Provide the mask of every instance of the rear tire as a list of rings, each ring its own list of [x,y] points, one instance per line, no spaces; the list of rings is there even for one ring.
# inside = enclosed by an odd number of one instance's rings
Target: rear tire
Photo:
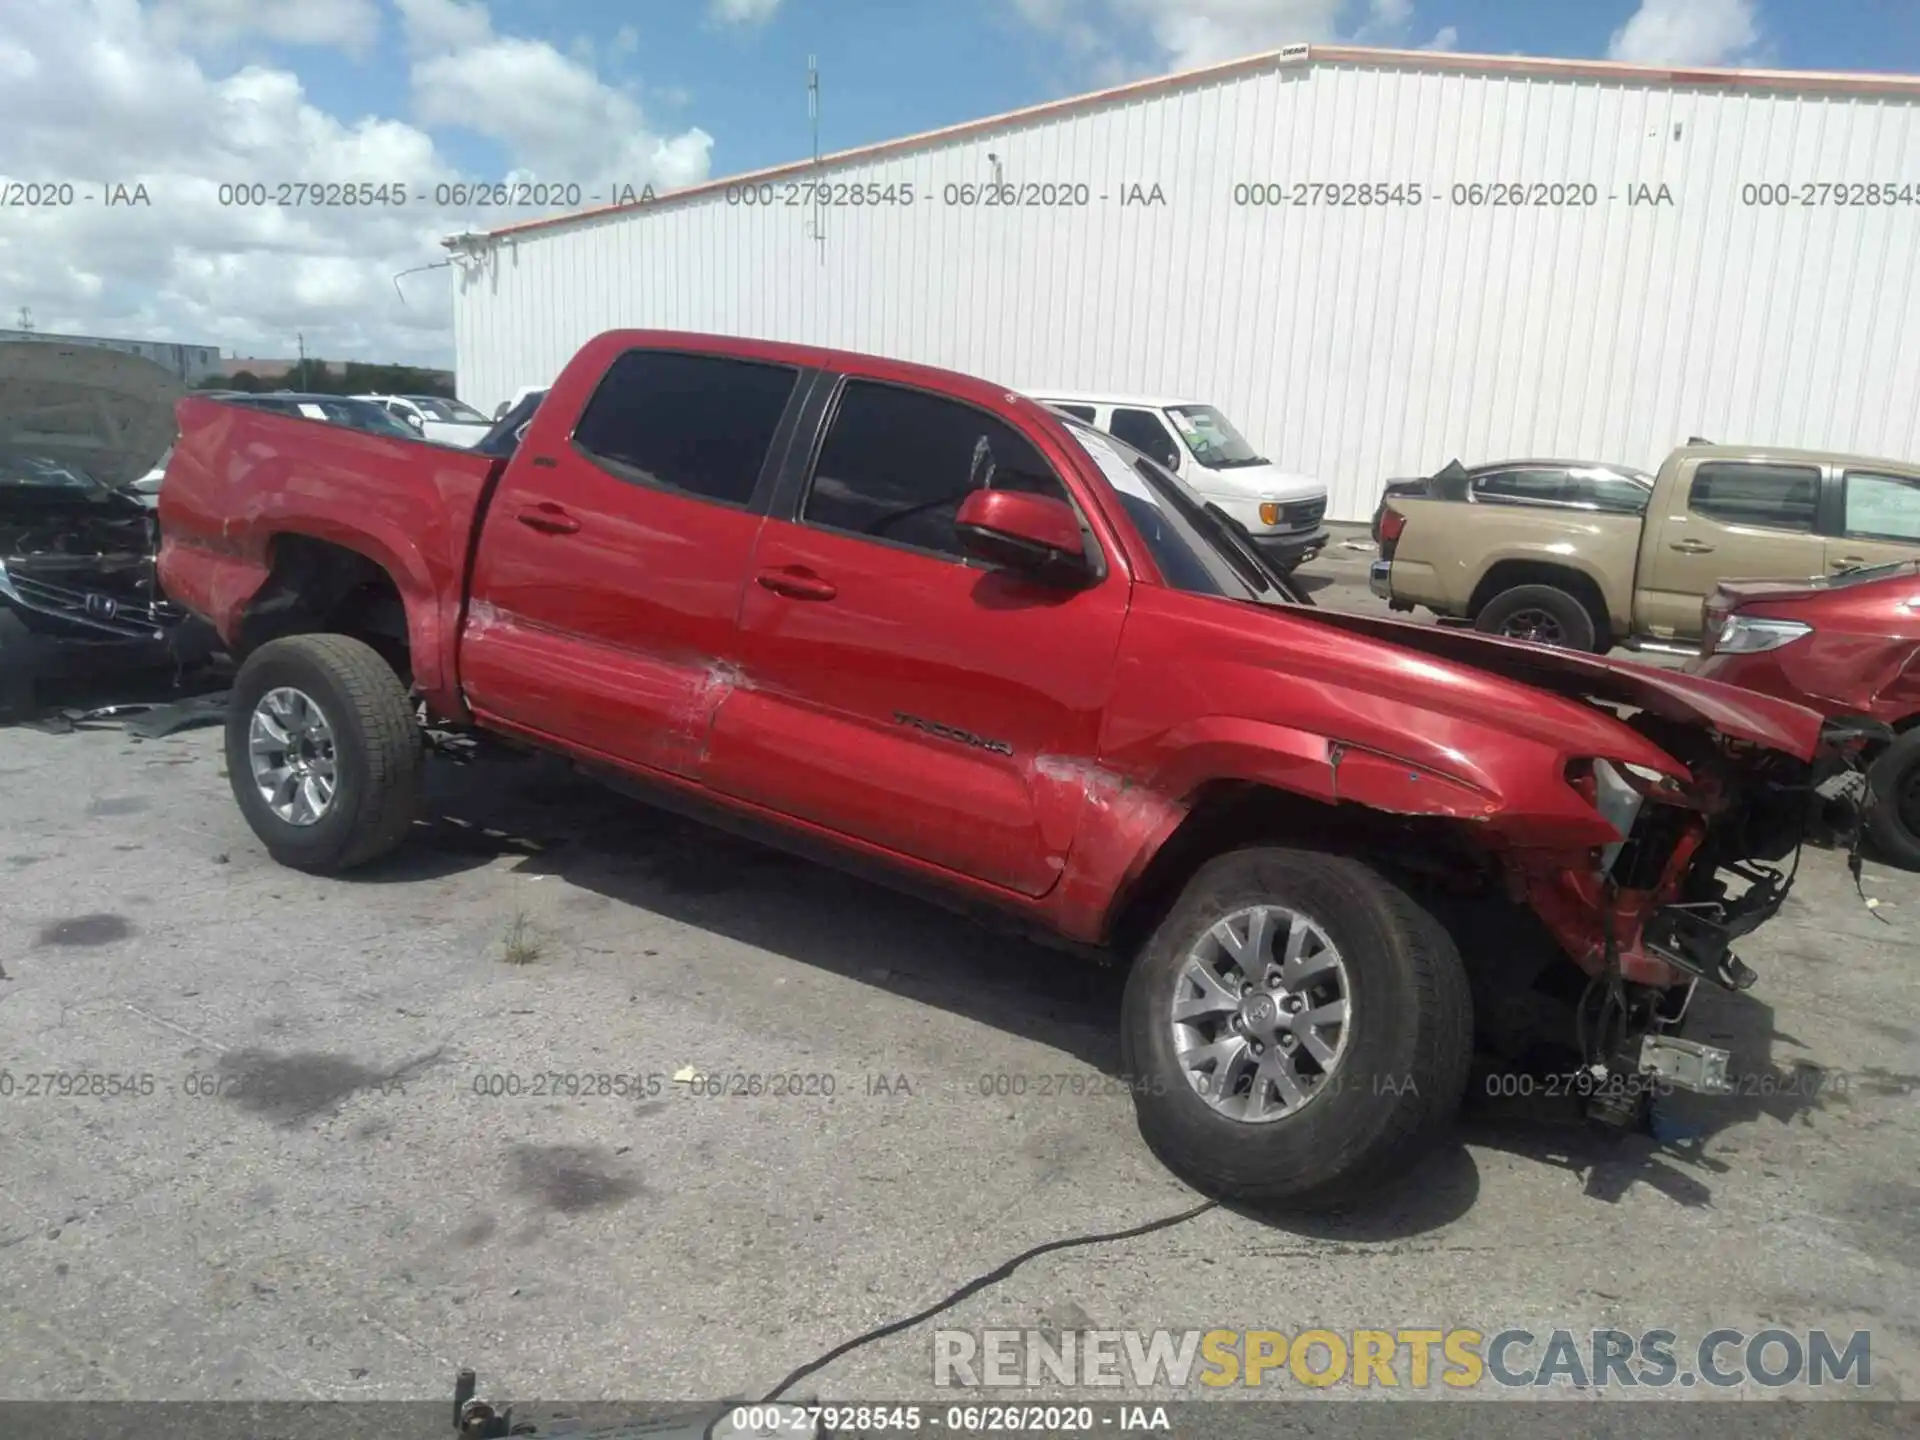
[[[1449,1126],[1462,1100],[1472,1054],[1473,1018],[1467,975],[1447,931],[1399,887],[1360,859],[1264,846],[1232,852],[1203,865],[1143,948],[1129,978],[1123,1006],[1122,1044],[1142,1137],[1167,1167],[1207,1194],[1304,1210],[1342,1209],[1413,1163]],[[1190,1017],[1212,991],[1195,979],[1197,962],[1227,980],[1219,996],[1251,982],[1254,991],[1237,1002],[1236,1021],[1215,1016],[1176,1032],[1176,1001]],[[1343,1022],[1309,1023],[1331,1011],[1335,967],[1346,1002]],[[1283,1066],[1305,1100],[1292,1104],[1273,1073]],[[1270,1026],[1261,1000],[1300,1010]],[[1240,955],[1210,939],[1224,921]],[[1263,936],[1246,924],[1264,909],[1270,916]],[[1291,953],[1304,957],[1294,970],[1268,964]],[[1266,1099],[1266,1119],[1252,1113],[1256,1085]],[[1309,939],[1289,951],[1292,935],[1303,927]],[[1249,1037],[1266,1036],[1255,1061]],[[1318,1030],[1317,1046],[1301,1026]]]
[[[1569,592],[1550,585],[1531,584],[1513,587],[1492,597],[1475,618],[1475,628],[1483,633],[1594,653],[1600,625],[1581,600]]]
[[[254,651],[234,678],[226,727],[226,759],[233,794],[253,830],[278,863],[315,874],[337,873],[368,863],[394,850],[405,838],[420,808],[426,747],[406,689],[389,664],[364,641],[337,634],[307,634],[275,640]],[[310,774],[316,788],[305,789],[298,775]],[[262,783],[274,786],[273,799],[262,791]]]
[[[1868,771],[1869,795],[1864,825],[1877,846],[1890,859],[1906,868],[1920,870],[1920,729],[1911,729],[1894,740],[1875,761]]]

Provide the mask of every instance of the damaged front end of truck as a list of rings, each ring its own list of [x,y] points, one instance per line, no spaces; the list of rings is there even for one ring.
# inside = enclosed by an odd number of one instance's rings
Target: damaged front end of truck
[[[1638,762],[1576,757],[1566,764],[1564,782],[1616,837],[1572,850],[1544,833],[1503,833],[1497,822],[1486,837],[1478,897],[1439,906],[1469,960],[1483,1045],[1508,1062],[1551,1067],[1594,1120],[1611,1127],[1642,1128],[1658,1095],[1671,1090],[1727,1095],[1735,1089],[1729,1052],[1681,1037],[1698,986],[1745,992],[1759,976],[1736,952],[1740,942],[1776,915],[1792,890],[1804,846],[1818,841],[1844,849],[1858,883],[1866,757],[1889,737],[1885,727],[1866,720],[1828,721],[1811,711],[1738,689],[1644,666],[1369,617],[1328,616],[1328,623],[1375,634],[1557,693],[1608,714],[1655,748]]]
[[[1736,992],[1751,988],[1759,976],[1735,951],[1740,941],[1776,915],[1793,887],[1803,847],[1818,835],[1846,845],[1858,870],[1860,761],[1871,738],[1856,726],[1828,726],[1812,759],[1642,716],[1630,721],[1671,753],[1685,752],[1685,772],[1677,775],[1598,759],[1570,764],[1567,782],[1618,830],[1621,839],[1587,853],[1581,865],[1519,849],[1502,856],[1510,897],[1527,905],[1583,979],[1573,994],[1564,970],[1534,976],[1534,985],[1558,986],[1579,1067],[1570,1086],[1593,1120],[1634,1129],[1647,1121],[1652,1099],[1667,1089],[1726,1095],[1735,1089],[1728,1051],[1680,1037],[1699,984]]]

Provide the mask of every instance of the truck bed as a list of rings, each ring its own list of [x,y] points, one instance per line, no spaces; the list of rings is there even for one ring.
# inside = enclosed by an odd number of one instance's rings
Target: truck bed
[[[1406,526],[1392,552],[1391,588],[1396,599],[1427,607],[1444,616],[1463,617],[1472,614],[1476,592],[1495,567],[1533,562],[1575,567],[1592,578],[1604,594],[1616,633],[1627,633],[1642,534],[1642,518],[1627,514],[1515,505],[1478,504],[1430,498],[1394,498],[1390,507],[1405,516]]]
[[[178,603],[210,620],[231,647],[242,615],[273,569],[276,546],[295,536],[361,553],[392,576],[406,602],[415,682],[435,709],[458,713],[455,656],[467,566],[484,500],[504,461],[429,443],[369,434],[315,420],[270,414],[191,396],[177,405],[180,436],[169,462],[160,498],[160,577],[165,592]]]

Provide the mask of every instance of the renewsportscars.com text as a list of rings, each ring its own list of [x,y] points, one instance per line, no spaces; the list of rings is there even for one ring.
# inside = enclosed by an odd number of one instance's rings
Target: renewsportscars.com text
[[[1270,1330],[1094,1331],[1061,1334],[1034,1330],[939,1330],[932,1335],[934,1385],[949,1388],[1128,1387],[1137,1389],[1329,1387],[1382,1388],[1603,1388],[1871,1386],[1870,1332],[1716,1329],[1689,1343],[1670,1329],[1554,1331],[1399,1328],[1284,1332]]]

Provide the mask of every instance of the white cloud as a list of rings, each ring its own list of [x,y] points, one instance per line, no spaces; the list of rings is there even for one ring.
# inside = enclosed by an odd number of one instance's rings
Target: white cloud
[[[417,56],[454,51],[485,44],[493,39],[490,14],[484,3],[465,3],[461,0],[396,0],[409,53]]]
[[[721,24],[749,26],[763,24],[770,19],[779,7],[781,0],[709,0],[709,12],[713,19]]]
[[[1414,0],[1279,0],[1012,0],[1014,12],[1030,25],[1057,38],[1084,63],[1112,68],[1120,54],[1137,45],[1116,43],[1146,41],[1165,69],[1185,71],[1296,43],[1322,43],[1344,38],[1358,43],[1389,46],[1409,43],[1415,8]],[[1457,41],[1457,33],[1445,29],[1434,40]],[[1343,32],[1343,21],[1355,20],[1352,30]]]
[[[150,11],[155,34],[165,42],[203,49],[213,49],[254,37],[289,45],[339,48],[355,55],[365,55],[379,34],[381,17],[377,0],[156,0]]]
[[[448,271],[407,276],[403,305],[392,279],[398,272],[443,259],[442,236],[542,214],[541,210],[442,209],[432,205],[436,183],[510,177],[459,174],[434,137],[456,126],[497,140],[512,175],[603,190],[609,182],[662,189],[706,178],[712,139],[697,127],[671,133],[652,127],[636,98],[546,44],[497,33],[484,5],[445,0],[397,0],[409,49],[412,114],[329,114],[289,70],[219,58],[210,29],[190,39],[173,28],[194,4],[204,20],[241,11],[206,0],[139,5],[135,0],[5,0],[0,27],[0,80],[8,116],[0,132],[0,175],[74,184],[76,197],[100,194],[105,183],[145,186],[150,208],[109,207],[82,199],[69,208],[8,211],[0,232],[0,325],[30,305],[37,328],[209,343],[246,355],[290,355],[300,331],[311,355],[446,364],[451,352]],[[259,184],[273,201],[281,184],[353,181],[405,192],[406,204],[362,207],[233,203],[233,184]],[[336,18],[352,6],[311,0],[336,21],[273,33],[275,6],[249,3],[253,38],[347,44]]]
[[[1636,12],[1612,35],[1608,53],[1611,59],[1644,64],[1711,65],[1737,63],[1750,56],[1760,42],[1757,0],[1642,0]]]
[[[1449,25],[1442,27],[1426,42],[1419,48],[1430,51],[1447,52],[1457,49],[1459,36],[1456,27]]]
[[[612,181],[639,186],[651,182],[679,186],[706,176],[711,137],[697,128],[671,140],[649,131],[636,100],[599,82],[590,68],[541,42],[509,37],[420,61],[413,70],[413,95],[417,117],[428,126],[462,127],[502,142],[533,177],[562,183]]]

